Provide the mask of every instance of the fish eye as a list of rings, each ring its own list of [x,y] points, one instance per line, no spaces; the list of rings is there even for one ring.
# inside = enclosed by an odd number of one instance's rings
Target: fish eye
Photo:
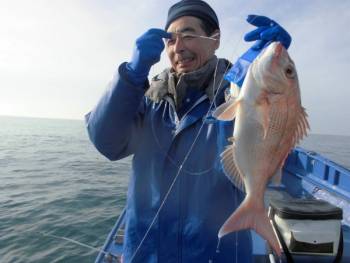
[[[285,74],[287,78],[291,78],[291,79],[295,77],[295,72],[293,68],[294,67],[288,66],[285,70]]]

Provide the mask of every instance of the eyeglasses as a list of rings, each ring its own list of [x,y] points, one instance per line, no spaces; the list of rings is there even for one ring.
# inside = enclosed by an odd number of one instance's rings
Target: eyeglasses
[[[165,42],[168,46],[171,45],[175,44],[176,39],[178,38],[185,43],[190,41],[196,38],[199,38],[209,40],[216,41],[219,39],[215,37],[217,37],[221,34],[220,33],[216,33],[211,36],[205,36],[188,33],[176,32],[171,32],[172,36],[172,38],[170,39],[166,39]]]

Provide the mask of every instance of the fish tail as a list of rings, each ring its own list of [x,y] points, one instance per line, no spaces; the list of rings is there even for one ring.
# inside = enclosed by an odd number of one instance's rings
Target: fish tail
[[[246,198],[233,214],[228,218],[220,229],[218,235],[219,238],[227,234],[241,230],[248,229],[253,229],[268,242],[271,247],[275,252],[279,256],[281,256],[282,251],[278,240],[274,231],[272,227],[266,211],[263,204],[256,204],[262,200],[259,200],[252,198]],[[257,207],[261,207],[258,210]]]

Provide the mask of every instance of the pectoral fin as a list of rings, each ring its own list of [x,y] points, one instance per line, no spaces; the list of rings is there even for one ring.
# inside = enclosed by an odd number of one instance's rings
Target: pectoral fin
[[[297,144],[303,137],[307,135],[307,132],[310,128],[307,118],[308,116],[305,110],[306,109],[302,107],[298,116],[298,120],[297,127],[295,131],[294,138],[294,144]]]
[[[234,151],[233,150],[234,145],[229,145],[221,155],[221,163],[222,163],[225,174],[234,185],[242,191],[245,192],[243,177],[235,163]],[[232,139],[234,138],[229,138]]]
[[[240,100],[236,100],[235,98],[231,98],[230,100],[224,103],[217,108],[216,109],[213,114],[213,117],[217,118],[219,120],[230,121],[234,119],[236,115],[237,108],[239,104]]]

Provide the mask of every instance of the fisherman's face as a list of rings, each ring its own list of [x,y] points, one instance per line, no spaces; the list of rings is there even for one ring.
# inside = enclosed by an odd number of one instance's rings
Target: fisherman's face
[[[201,67],[214,55],[215,51],[219,46],[219,40],[214,40],[197,37],[193,35],[202,36],[207,36],[207,35],[201,26],[201,21],[197,17],[185,16],[179,18],[171,23],[167,31],[173,33],[183,33],[178,35],[174,34],[175,37],[166,41],[166,50],[172,66],[175,72],[180,73],[186,73],[194,71]],[[217,31],[213,33],[219,32]]]

